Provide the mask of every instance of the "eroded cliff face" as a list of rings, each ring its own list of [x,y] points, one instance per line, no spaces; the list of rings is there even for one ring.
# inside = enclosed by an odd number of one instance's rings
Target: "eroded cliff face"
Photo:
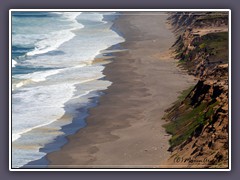
[[[199,168],[203,167],[216,168],[224,168],[228,167],[228,131],[229,129],[228,88],[228,16],[224,13],[203,13],[199,14],[193,13],[179,13],[170,15],[169,20],[177,37],[177,41],[174,45],[176,56],[179,60],[179,65],[188,71],[188,73],[194,75],[198,80],[197,84],[186,92],[173,106],[167,110],[164,118],[168,123],[164,126],[167,132],[171,134],[170,145],[169,151],[171,151],[172,155],[167,163],[173,167],[182,167]]]

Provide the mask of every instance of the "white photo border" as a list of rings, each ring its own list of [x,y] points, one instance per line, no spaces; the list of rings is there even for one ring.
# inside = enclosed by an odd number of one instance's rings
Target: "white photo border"
[[[9,12],[9,171],[231,171],[231,91],[231,34],[231,9],[10,9]],[[153,168],[149,169],[139,168],[99,168],[59,168],[23,168],[25,169],[17,168],[12,168],[12,60],[11,56],[12,46],[12,12],[34,12],[32,11],[39,12],[77,12],[75,11],[82,12],[228,12],[228,39],[228,44],[229,50],[228,48],[229,55],[228,53],[229,61],[229,88],[228,90],[229,94],[228,98],[229,98],[228,104],[229,110],[229,141],[228,158],[229,156],[228,163],[228,168],[221,169],[221,168],[217,169],[193,168]]]

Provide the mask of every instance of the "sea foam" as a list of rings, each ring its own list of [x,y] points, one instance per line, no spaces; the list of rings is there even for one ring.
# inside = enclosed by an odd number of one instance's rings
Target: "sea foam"
[[[17,63],[16,61],[12,59],[12,67],[15,67]]]
[[[41,40],[35,44],[36,46],[34,50],[27,53],[28,56],[30,56],[47,53],[47,52],[55,50],[61,45],[65,42],[71,40],[75,35],[72,31],[83,28],[84,27],[82,24],[78,23],[76,19],[81,13],[82,12],[72,13],[64,12],[60,14],[64,17],[64,19],[67,21],[71,21],[71,28],[64,30],[60,30],[53,32],[50,33],[47,37],[42,40]]]
[[[42,158],[46,153],[40,152],[40,148],[43,148],[46,144],[51,143],[55,140],[57,136],[63,135],[62,127],[73,122],[74,117],[78,119],[78,126],[64,133],[73,133],[77,130],[85,125],[84,120],[86,116],[88,107],[92,107],[97,102],[91,100],[98,96],[98,92],[107,88],[112,83],[103,79],[104,76],[102,72],[105,67],[100,63],[92,63],[95,57],[107,48],[113,45],[124,41],[124,39],[110,29],[113,22],[104,20],[103,13],[58,12],[54,13],[54,17],[46,16],[39,18],[28,16],[24,25],[22,17],[18,17],[15,21],[20,27],[16,29],[13,23],[14,36],[13,42],[21,52],[21,47],[30,47],[35,46],[35,49],[30,51],[18,58],[18,66],[12,68],[19,68],[13,76],[12,105],[12,135],[13,147],[12,163],[14,167],[20,167],[31,161]],[[50,152],[60,147],[61,143],[57,142],[55,146],[47,150]],[[32,24],[35,24],[34,30],[27,33],[24,32],[31,28]],[[40,25],[42,22],[45,28],[42,30]],[[25,70],[24,67],[31,70],[31,72]],[[49,19],[49,26],[45,26]],[[62,120],[66,116],[70,118]],[[83,108],[84,112],[78,109]],[[24,37],[24,41],[20,40]],[[49,33],[46,29],[49,28]]]

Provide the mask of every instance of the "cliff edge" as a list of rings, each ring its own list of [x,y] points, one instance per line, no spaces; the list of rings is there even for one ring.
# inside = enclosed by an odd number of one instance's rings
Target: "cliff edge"
[[[228,68],[228,13],[224,12],[182,12],[180,13],[171,13],[168,22],[171,26],[176,36],[176,41],[173,47],[176,57],[179,61],[179,66],[185,69],[190,74],[195,76],[198,80],[196,85],[185,90],[173,106],[166,110],[164,118],[166,121],[165,127],[167,132],[172,135],[170,142],[170,148],[171,156],[166,163],[171,167],[178,168],[228,168],[228,143],[229,120],[228,101],[228,79],[229,75]]]

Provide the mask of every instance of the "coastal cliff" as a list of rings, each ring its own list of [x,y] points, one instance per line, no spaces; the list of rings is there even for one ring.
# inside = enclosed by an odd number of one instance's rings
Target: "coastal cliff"
[[[228,111],[228,25],[228,14],[224,12],[214,12],[210,13],[204,12],[182,12],[180,13],[171,13],[168,22],[171,26],[173,31],[177,37],[173,47],[176,57],[179,61],[179,66],[198,79],[197,84],[182,92],[182,94],[172,107],[166,110],[166,113],[163,119],[167,120],[164,126],[167,132],[172,135],[170,141],[170,148],[171,156],[168,160],[167,164],[177,167],[204,168],[228,168],[228,132],[229,128]]]

